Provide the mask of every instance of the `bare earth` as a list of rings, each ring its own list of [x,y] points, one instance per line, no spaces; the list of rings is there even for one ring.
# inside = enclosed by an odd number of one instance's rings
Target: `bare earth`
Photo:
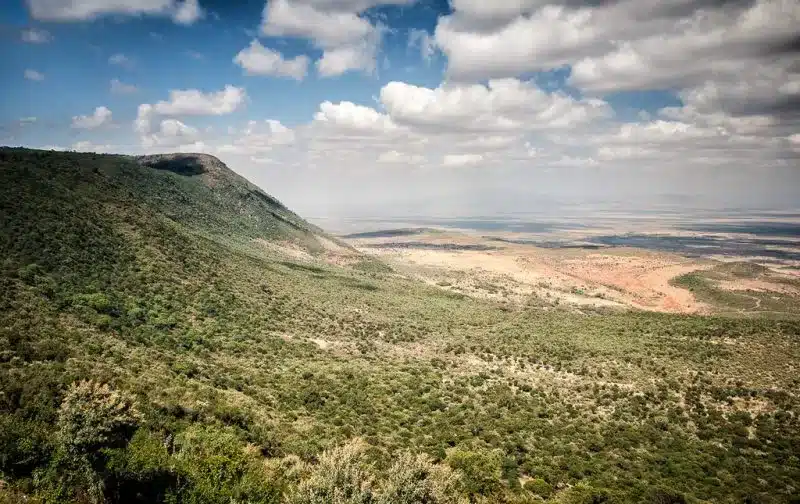
[[[384,238],[350,240],[351,245],[363,252],[377,256],[399,271],[431,284],[475,296],[521,302],[533,297],[552,302],[601,307],[632,307],[648,310],[685,313],[706,312],[707,307],[695,300],[690,291],[669,285],[670,279],[682,274],[709,267],[711,263],[669,254],[624,248],[604,250],[560,249],[545,249],[532,246],[504,243],[458,233],[449,232],[418,235],[402,241],[426,244],[480,245],[496,247],[496,250],[457,250],[410,248],[393,246],[396,241]]]

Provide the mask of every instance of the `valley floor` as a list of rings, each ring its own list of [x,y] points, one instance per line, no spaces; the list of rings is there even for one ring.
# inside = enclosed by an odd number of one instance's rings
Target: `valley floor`
[[[697,255],[690,257],[674,253],[627,247],[600,247],[584,241],[564,241],[553,247],[551,242],[543,242],[547,247],[540,246],[528,236],[511,233],[480,234],[439,229],[414,231],[402,236],[381,236],[380,231],[368,237],[359,236],[347,240],[353,247],[390,264],[397,270],[416,279],[448,290],[500,302],[535,303],[546,306],[565,305],[579,307],[634,309],[671,313],[708,314],[729,308],[712,303],[675,280],[688,274],[730,270],[730,264],[753,264],[762,269],[758,274],[737,274],[717,277],[714,288],[747,297],[749,292],[765,294],[782,302],[783,311],[794,313],[792,305],[800,304],[800,270],[788,268],[795,265],[793,261],[760,263],[758,256],[747,263],[737,256]],[[753,305],[733,310],[743,314],[758,312],[761,307],[756,295]],[[800,250],[799,241],[793,249]]]

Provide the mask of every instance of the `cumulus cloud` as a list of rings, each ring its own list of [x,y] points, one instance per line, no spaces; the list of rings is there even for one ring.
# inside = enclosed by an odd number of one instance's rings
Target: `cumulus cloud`
[[[295,132],[278,121],[274,120],[256,121],[252,120],[247,123],[247,126],[240,131],[234,129],[230,130],[233,137],[231,142],[220,145],[216,151],[223,153],[244,154],[253,156],[265,154],[277,146],[291,145],[295,140]]]
[[[199,147],[198,140],[199,132],[196,128],[189,126],[178,120],[174,119],[163,119],[153,131],[148,128],[148,132],[141,137],[142,146],[145,148],[162,147],[169,147],[171,148],[190,145]],[[190,148],[185,150],[194,150]]]
[[[127,84],[123,82],[118,79],[112,79],[110,82],[110,90],[112,94],[118,94],[120,95],[137,93],[138,89],[135,85]]]
[[[34,19],[45,21],[83,21],[111,15],[134,16],[146,15],[169,16],[177,23],[184,24],[192,24],[203,16],[203,11],[197,0],[25,0],[31,15]]]
[[[172,18],[177,24],[190,25],[201,19],[205,15],[204,11],[200,6],[198,0],[185,0],[182,2],[175,5],[174,4]]]
[[[43,81],[45,77],[44,74],[32,69],[26,69],[23,74],[25,79],[33,81]]]
[[[75,116],[72,119],[72,127],[79,129],[95,129],[112,122],[112,114],[111,110],[104,106],[99,106],[94,111],[92,115],[86,116],[87,115]]]
[[[665,68],[670,65],[679,76],[713,57],[714,61],[757,54],[771,45],[793,37],[799,14],[795,0],[760,0],[749,2],[726,2],[712,3],[701,0],[688,0],[677,3],[661,2],[654,0],[623,0],[610,2],[550,1],[481,2],[474,0],[454,0],[452,15],[440,17],[435,34],[436,42],[448,57],[448,70],[452,77],[468,79],[518,75],[523,72],[550,68],[586,60],[578,67],[582,79],[602,80],[634,66],[649,67],[657,76],[652,79],[674,79]],[[690,61],[680,57],[693,50],[699,51],[699,55]]]
[[[390,82],[381,90],[380,99],[392,119],[399,123],[423,127],[471,131],[507,131],[552,128],[567,128],[611,115],[611,110],[607,103],[597,99],[577,100],[562,93],[546,93],[532,83],[514,79],[489,80],[488,85],[463,85],[445,86],[433,89],[411,85],[403,82]]]
[[[439,17],[432,41],[447,59],[447,84],[435,90],[395,83],[383,89],[380,99],[391,119],[398,124],[431,131],[449,129],[452,122],[464,129],[486,132],[487,138],[506,132],[529,132],[520,151],[516,140],[501,148],[509,161],[527,152],[543,166],[570,167],[617,165],[636,166],[644,161],[651,168],[673,169],[677,166],[704,165],[761,167],[784,166],[796,159],[797,150],[790,140],[800,123],[800,71],[795,58],[800,10],[795,0],[752,0],[737,2],[630,0],[595,1],[583,0],[517,0],[511,1],[451,0],[451,13]],[[600,97],[611,92],[669,90],[683,103],[652,112],[640,111],[638,123],[620,124],[604,119],[611,112],[607,104],[573,96]],[[492,99],[494,84],[532,72],[567,68],[567,84],[580,91],[575,95],[527,91],[528,99],[514,99],[527,94],[504,89],[504,99]]]
[[[137,111],[137,116],[133,124],[133,128],[135,132],[141,135],[149,134],[151,130],[151,123],[154,116],[153,106],[149,104],[140,104]]]
[[[51,34],[47,30],[33,28],[22,30],[20,37],[23,42],[34,44],[42,44],[50,42],[52,38]]]
[[[383,32],[383,27],[362,15],[366,10],[379,5],[399,5],[413,3],[414,0],[270,0],[264,8],[261,29],[262,34],[269,36],[284,37],[296,37],[310,40],[319,48],[323,50],[323,56],[317,63],[318,72],[322,76],[327,77],[339,75],[349,71],[362,71],[370,73],[374,70],[376,56]]]
[[[137,116],[133,123],[133,130],[139,135],[141,144],[144,148],[174,146],[189,146],[194,145],[200,135],[200,131],[173,118],[164,119],[154,125],[159,116],[219,116],[229,114],[235,111],[245,103],[247,96],[243,88],[228,85],[220,91],[205,93],[197,89],[177,90],[170,90],[169,95],[169,100],[163,100],[153,104],[140,104],[137,110]]]
[[[367,73],[372,73],[375,69],[375,56],[377,48],[377,42],[367,39],[357,43],[334,48],[329,50],[325,50],[322,57],[316,63],[318,74],[323,77],[331,77],[343,74],[350,70],[361,70]]]
[[[246,75],[257,75],[264,76],[268,75],[292,78],[299,81],[303,80],[307,73],[309,58],[303,54],[286,60],[280,52],[264,47],[257,39],[253,39],[248,47],[241,50],[232,61],[244,69]]]
[[[205,93],[197,89],[173,90],[169,91],[169,100],[157,102],[154,106],[155,112],[162,115],[223,115],[232,113],[244,104],[247,96],[244,88],[227,85],[223,90]]]
[[[373,132],[377,133],[393,131],[397,128],[391,118],[370,107],[355,104],[347,101],[336,103],[326,101],[319,105],[319,110],[314,117],[315,122],[336,127],[342,130],[347,130],[363,132]]]

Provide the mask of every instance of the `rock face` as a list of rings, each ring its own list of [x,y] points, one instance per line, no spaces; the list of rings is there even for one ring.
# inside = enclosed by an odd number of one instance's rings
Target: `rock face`
[[[204,175],[208,185],[213,186],[223,179],[240,184],[253,185],[248,181],[231,170],[220,160],[212,155],[197,153],[169,153],[167,154],[159,154],[139,156],[134,159],[141,165],[156,169],[169,171],[186,176]]]

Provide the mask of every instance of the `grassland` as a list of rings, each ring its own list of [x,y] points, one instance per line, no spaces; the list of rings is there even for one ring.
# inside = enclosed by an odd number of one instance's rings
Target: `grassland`
[[[368,258],[347,267],[290,259],[258,244],[258,238],[293,245],[321,255],[323,235],[269,197],[247,196],[252,188],[230,173],[143,166],[131,158],[4,149],[0,151],[0,211],[2,215],[0,304],[0,502],[249,502],[338,503],[551,502],[564,503],[795,502],[800,496],[800,402],[797,398],[800,322],[789,319],[691,316],[638,312],[571,311],[493,303],[415,282]]]
[[[761,265],[748,262],[734,262],[721,264],[708,270],[694,272],[679,276],[671,282],[675,285],[690,290],[699,300],[713,306],[718,313],[743,316],[756,316],[778,318],[800,318],[800,279],[777,276],[769,269]]]

